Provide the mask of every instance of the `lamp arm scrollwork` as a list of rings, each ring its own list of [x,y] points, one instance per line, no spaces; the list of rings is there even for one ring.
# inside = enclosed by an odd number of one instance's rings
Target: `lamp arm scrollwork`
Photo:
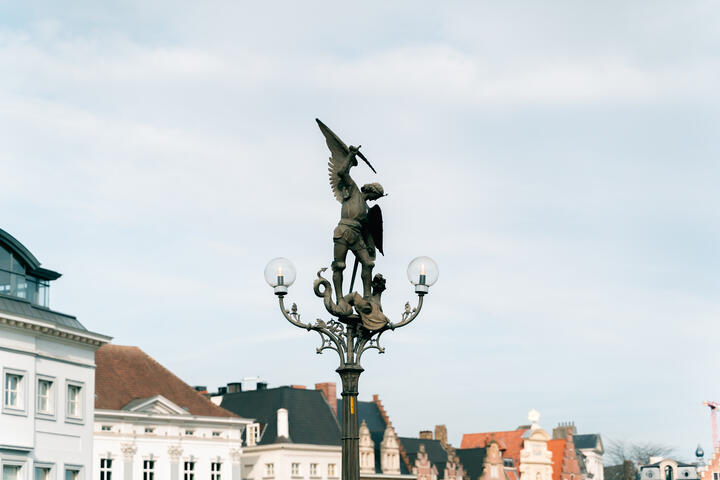
[[[418,303],[416,307],[411,309],[409,302],[406,303],[405,307],[405,311],[403,312],[401,321],[397,323],[389,323],[387,326],[388,329],[393,330],[404,326],[412,322],[419,314],[422,308],[423,304],[424,295],[418,295]]]
[[[329,349],[337,352],[339,356],[341,368],[345,366],[345,359],[346,343],[342,338],[345,334],[343,325],[335,321],[331,321],[326,324],[322,319],[317,319],[314,324],[300,322],[300,315],[294,302],[290,310],[286,310],[284,303],[284,296],[278,296],[280,308],[284,316],[289,322],[297,327],[310,331],[317,331],[321,338],[321,346],[316,348],[316,353],[320,354],[325,350]]]

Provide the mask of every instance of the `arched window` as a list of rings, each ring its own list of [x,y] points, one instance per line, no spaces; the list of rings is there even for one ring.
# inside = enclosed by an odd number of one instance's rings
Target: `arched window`
[[[672,480],[674,479],[673,474],[673,470],[672,466],[669,465],[665,467],[665,480]]]

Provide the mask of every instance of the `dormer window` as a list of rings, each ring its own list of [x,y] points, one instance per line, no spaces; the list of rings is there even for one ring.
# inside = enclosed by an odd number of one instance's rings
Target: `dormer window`
[[[40,273],[34,274],[28,271],[25,263],[16,255],[0,245],[0,294],[7,295],[27,300],[32,303],[42,306],[47,307],[49,303],[49,284],[48,280],[39,278],[37,274],[42,275],[42,269],[39,269]]]

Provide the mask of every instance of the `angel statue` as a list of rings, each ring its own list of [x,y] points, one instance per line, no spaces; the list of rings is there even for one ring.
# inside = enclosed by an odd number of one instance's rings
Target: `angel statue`
[[[377,200],[385,195],[383,188],[379,183],[370,183],[359,188],[349,174],[351,168],[358,165],[357,157],[359,157],[376,173],[372,166],[360,151],[360,147],[346,146],[321,120],[316,120],[331,152],[328,166],[330,182],[334,196],[341,204],[341,218],[333,233],[334,251],[334,260],[331,265],[333,273],[333,283],[338,307],[342,310],[350,310],[349,304],[342,294],[343,276],[348,249],[356,256],[351,283],[349,290],[352,290],[358,263],[362,266],[361,277],[363,288],[363,298],[368,300],[372,298],[371,280],[376,256],[376,247],[383,255],[382,240],[382,215],[379,205],[368,208],[367,201]]]

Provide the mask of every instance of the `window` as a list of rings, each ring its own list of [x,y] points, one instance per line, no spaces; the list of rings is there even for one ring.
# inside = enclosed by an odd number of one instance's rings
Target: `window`
[[[191,436],[194,435],[194,430],[185,430],[185,435]]]
[[[272,463],[266,463],[265,466],[265,476],[269,477],[273,477],[274,475],[274,464]]]
[[[310,476],[318,476],[318,464],[314,463],[311,463],[309,468],[309,472]]]
[[[212,437],[220,437],[221,433],[222,432],[217,431],[213,431],[212,433]]]
[[[249,424],[246,428],[246,442],[248,446],[252,446],[256,445],[259,438],[259,424],[255,423]]]
[[[221,463],[219,462],[212,462],[211,465],[211,480],[221,480]]]
[[[101,427],[101,431],[112,431],[112,426],[108,425],[102,425]]]
[[[155,432],[155,428],[149,427],[145,427],[144,430],[145,433],[150,434],[154,433]]]
[[[194,480],[194,474],[195,462],[193,461],[187,461],[185,462],[184,463],[184,480]]]
[[[100,480],[111,480],[112,468],[112,459],[106,458],[102,458],[100,461]]]
[[[155,460],[143,460],[143,480],[154,480],[155,466]]]
[[[665,467],[665,480],[673,480],[674,476],[673,475],[673,470],[672,466],[669,465]]]
[[[67,389],[67,416],[73,418],[82,418],[82,386],[75,384],[68,384]]]
[[[21,480],[21,465],[3,465],[2,470],[3,475],[1,480]]]
[[[328,477],[336,477],[336,464],[328,464]]]
[[[81,472],[77,469],[66,469],[65,472],[65,480],[79,480],[80,476],[79,473]]]
[[[23,385],[23,375],[12,373],[5,373],[4,392],[4,406],[17,409],[23,409],[23,393],[22,389]]]
[[[54,413],[53,390],[53,381],[41,378],[38,379],[37,394],[37,412],[50,415]]]
[[[291,475],[295,476],[299,476],[300,474],[300,464],[298,463],[292,463],[291,466]]]
[[[51,468],[49,467],[36,467],[35,469],[34,480],[50,480],[51,478]]]

